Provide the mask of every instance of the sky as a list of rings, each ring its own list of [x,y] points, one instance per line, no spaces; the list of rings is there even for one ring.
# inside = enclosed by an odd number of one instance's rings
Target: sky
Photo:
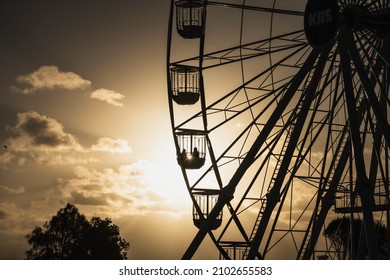
[[[179,259],[196,231],[191,218],[191,203],[176,161],[170,125],[165,70],[167,26],[170,0],[96,0],[68,1],[36,0],[32,1],[14,0],[0,0],[0,252],[0,259],[23,259],[28,246],[25,237],[36,226],[41,226],[68,202],[73,203],[88,219],[93,216],[108,217],[120,228],[121,236],[130,243],[128,259]]]

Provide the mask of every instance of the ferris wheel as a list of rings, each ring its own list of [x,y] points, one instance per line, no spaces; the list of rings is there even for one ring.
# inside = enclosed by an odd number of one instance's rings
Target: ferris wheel
[[[170,115],[177,161],[193,204],[193,221],[198,230],[187,250],[183,254],[183,259],[191,259],[205,246],[221,259],[327,259],[386,258],[390,252],[382,250],[377,237],[379,224],[387,227],[387,244],[389,244],[390,210],[389,174],[390,114],[390,1],[386,0],[261,0],[224,0],[220,1],[172,0],[168,30],[167,59],[167,79]],[[338,217],[351,222],[341,249],[324,231]],[[361,220],[363,225],[357,231],[353,229],[355,220]]]

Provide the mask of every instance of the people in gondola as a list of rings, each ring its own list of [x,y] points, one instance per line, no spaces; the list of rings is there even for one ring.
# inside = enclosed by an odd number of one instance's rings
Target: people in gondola
[[[197,148],[198,147],[194,147],[192,155],[195,159],[199,159],[199,152]]]
[[[205,158],[203,152],[202,155],[199,151],[198,147],[195,147],[189,151],[187,151],[184,147],[181,151],[177,158],[179,165],[180,165],[187,169],[197,169],[201,168],[204,164],[205,162]]]
[[[187,153],[186,149],[183,149],[181,153],[181,158],[183,161],[187,159]]]

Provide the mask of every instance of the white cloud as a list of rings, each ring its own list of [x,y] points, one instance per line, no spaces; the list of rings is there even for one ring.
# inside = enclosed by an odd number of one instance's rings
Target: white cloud
[[[109,152],[115,154],[113,153],[118,153],[123,154],[132,153],[132,149],[129,145],[127,140],[121,139],[115,139],[107,137],[105,137],[99,139],[97,144],[92,146],[91,149],[93,151]]]
[[[82,78],[82,77],[75,73],[71,72],[63,72],[59,70],[57,66],[41,66],[40,68],[32,73],[26,75],[22,75],[17,77],[18,86],[13,87],[14,91],[20,92],[24,94],[30,94],[39,90],[46,89],[53,89],[57,88],[69,90],[82,89],[88,88],[91,84],[91,82]]]
[[[124,103],[120,102],[125,96],[117,92],[110,90],[102,88],[101,89],[95,90],[95,91],[91,93],[91,98],[94,99],[98,99],[98,100],[107,102],[109,104],[116,106],[123,106],[123,104]]]

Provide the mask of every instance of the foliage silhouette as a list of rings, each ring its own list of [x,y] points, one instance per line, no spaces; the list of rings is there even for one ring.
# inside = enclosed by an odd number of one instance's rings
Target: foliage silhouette
[[[26,253],[26,259],[55,260],[110,259],[127,259],[127,252],[129,248],[129,243],[122,239],[119,233],[119,227],[112,223],[111,219],[107,218],[103,220],[98,217],[93,217],[89,222],[78,210],[74,205],[68,203],[64,208],[60,209],[52,219],[41,227],[35,227],[33,231],[26,236],[27,241],[31,247]]]
[[[364,226],[362,220],[358,219],[352,219],[345,217],[332,220],[324,230],[323,234],[330,239],[332,247],[335,249],[338,259],[367,259],[368,257],[364,232]],[[381,257],[385,259],[388,258],[389,250],[387,236],[387,228],[378,221],[376,224],[377,241]],[[351,233],[353,230],[353,239],[351,240]]]

